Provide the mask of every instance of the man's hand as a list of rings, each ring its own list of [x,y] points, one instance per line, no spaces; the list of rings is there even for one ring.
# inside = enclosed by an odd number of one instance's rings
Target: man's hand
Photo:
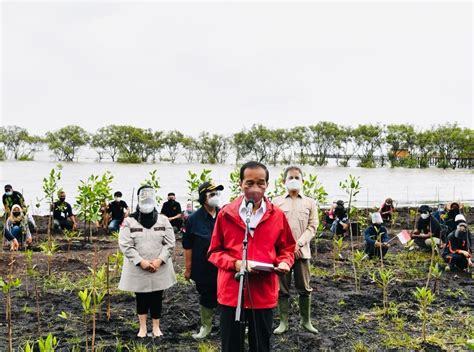
[[[276,271],[282,273],[287,273],[291,270],[290,269],[289,265],[285,262],[280,262],[282,263],[279,263],[278,267],[275,268]]]
[[[390,248],[391,245],[387,243],[382,243],[382,246],[386,248]]]
[[[294,254],[295,255],[295,259],[299,259],[302,258],[303,254],[302,253],[301,248],[298,247],[300,246],[296,246]]]
[[[238,272],[240,272],[242,263],[242,260],[236,260],[236,262],[234,264],[235,270]],[[251,269],[247,260],[247,269],[246,271],[250,273],[258,273],[258,270]]]
[[[190,280],[191,276],[191,269],[185,269],[184,276],[184,278],[188,281]]]
[[[156,259],[151,262],[151,263],[155,269],[155,271],[160,267],[162,263],[163,263],[161,259]]]
[[[32,237],[28,237],[27,239],[26,237],[26,244],[28,245],[32,243]]]
[[[142,260],[140,263],[140,267],[144,270],[150,272],[155,272],[156,270],[155,268],[150,261],[146,260]]]
[[[77,230],[77,224],[78,223],[74,222],[72,228],[73,230]]]
[[[17,251],[19,248],[19,244],[17,240],[18,239],[13,239],[12,243],[11,241],[10,251]]]
[[[380,248],[381,246],[381,242],[377,241],[375,241],[375,246],[376,248]]]

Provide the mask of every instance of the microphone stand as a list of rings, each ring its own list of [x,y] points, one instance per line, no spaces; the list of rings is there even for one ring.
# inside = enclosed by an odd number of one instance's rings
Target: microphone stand
[[[250,232],[250,219],[253,207],[254,201],[249,201],[247,205],[246,223],[246,227],[245,232],[242,249],[242,259],[240,271],[235,274],[235,279],[239,281],[238,301],[236,309],[235,321],[240,323],[241,351],[244,351],[245,335],[245,323],[244,304],[244,300],[245,280],[248,273],[247,270],[247,255],[248,235]]]

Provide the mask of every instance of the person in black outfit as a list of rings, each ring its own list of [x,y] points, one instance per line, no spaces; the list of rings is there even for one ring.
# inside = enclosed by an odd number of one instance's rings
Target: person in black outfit
[[[11,185],[7,184],[4,188],[5,192],[2,197],[2,201],[4,208],[6,216],[6,217],[10,216],[10,215],[11,210],[14,204],[19,205],[25,212],[26,208],[25,201],[23,196],[20,192],[16,191],[14,191]]]
[[[185,271],[184,275],[187,280],[192,279],[196,284],[196,288],[199,294],[201,322],[201,327],[199,332],[191,336],[196,339],[201,339],[207,337],[211,331],[212,327],[212,319],[214,314],[214,310],[217,306],[217,268],[207,260],[207,255],[217,215],[219,211],[219,206],[220,196],[219,192],[223,190],[223,186],[214,184],[209,182],[205,182],[200,185],[198,190],[201,207],[190,215],[187,221],[185,234],[184,232],[182,242],[185,254]]]
[[[349,227],[349,222],[347,212],[344,206],[344,201],[340,200],[339,199],[336,203],[336,207],[334,209],[334,221],[333,221],[331,226],[331,230],[335,235],[342,236],[345,234]]]
[[[427,205],[422,205],[419,209],[420,217],[417,222],[415,228],[411,237],[418,246],[423,249],[431,249],[431,237],[436,244],[439,245],[441,241],[441,227],[439,223],[436,218],[431,215],[431,208]]]
[[[371,258],[375,256],[376,257],[380,258],[380,256],[384,257],[390,247],[389,240],[388,232],[385,226],[383,226],[383,221],[382,217],[380,213],[375,213],[371,214],[372,225],[367,228],[364,233],[366,245],[365,248],[365,253]]]
[[[77,223],[70,204],[65,201],[66,197],[66,193],[63,191],[58,191],[59,200],[53,203],[52,206],[54,223],[54,227],[62,229],[72,230],[77,228]]]
[[[168,200],[163,205],[161,210],[161,214],[167,216],[171,224],[175,228],[175,232],[180,230],[182,226],[183,222],[182,218],[183,216],[180,203],[175,200],[175,194],[172,192],[168,194]]]
[[[119,230],[119,227],[123,220],[128,214],[128,206],[126,202],[121,199],[122,195],[121,191],[114,192],[114,201],[110,203],[107,208],[107,213],[111,215],[111,220],[109,224],[108,223],[108,228],[109,232],[115,232]]]
[[[442,254],[443,258],[448,265],[445,270],[465,270],[469,267],[474,266],[472,259],[472,251],[471,244],[472,240],[471,235],[465,222],[460,222],[457,226],[456,230],[449,234],[447,240],[447,244]]]
[[[461,214],[460,205],[458,202],[452,202],[447,205],[447,212],[444,220],[445,224],[448,228],[448,232],[450,233],[456,230],[457,224],[455,223],[455,219],[457,215]]]

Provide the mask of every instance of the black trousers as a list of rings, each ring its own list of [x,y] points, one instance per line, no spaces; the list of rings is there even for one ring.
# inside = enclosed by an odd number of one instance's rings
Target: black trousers
[[[155,292],[139,293],[135,293],[136,297],[137,309],[137,314],[141,315],[150,313],[152,319],[160,319],[161,315],[163,294],[163,291],[153,291]]]
[[[216,281],[212,283],[204,283],[196,282],[196,288],[199,294],[199,301],[200,305],[204,306],[204,307],[212,309],[217,307],[217,283]]]
[[[271,346],[270,341],[272,333],[273,313],[273,309],[244,309],[244,318],[248,326],[248,339],[250,352],[267,352],[271,351]],[[227,306],[220,305],[220,324],[222,348],[223,352],[241,352],[241,334],[245,334],[245,325],[235,321],[235,314],[236,308]]]

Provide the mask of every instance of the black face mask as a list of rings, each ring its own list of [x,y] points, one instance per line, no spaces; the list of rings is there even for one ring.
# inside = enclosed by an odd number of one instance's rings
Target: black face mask
[[[66,198],[64,197],[62,197],[58,199],[62,202],[64,202]]]
[[[18,212],[13,212],[13,214],[12,212],[13,216],[20,216],[20,213]]]

